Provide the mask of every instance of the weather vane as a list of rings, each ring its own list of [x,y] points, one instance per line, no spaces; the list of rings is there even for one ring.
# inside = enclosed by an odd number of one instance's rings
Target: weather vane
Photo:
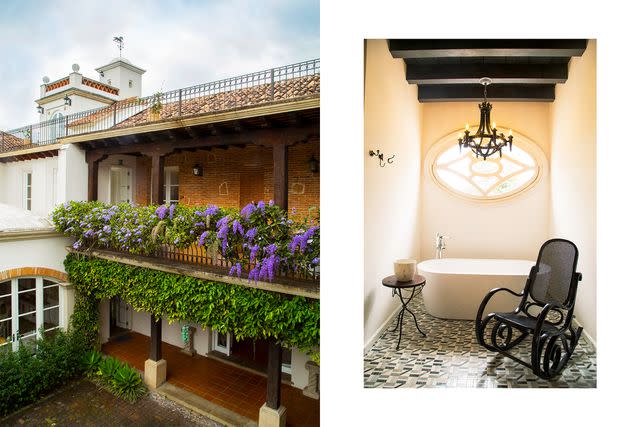
[[[116,36],[118,37],[114,37],[113,40],[118,46],[120,54],[120,57],[122,57],[122,50],[124,46],[124,40],[123,36]]]

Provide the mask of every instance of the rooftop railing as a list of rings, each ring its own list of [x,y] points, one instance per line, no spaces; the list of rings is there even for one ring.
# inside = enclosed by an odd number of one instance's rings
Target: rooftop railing
[[[306,97],[320,92],[320,59],[315,59],[302,62],[166,92],[159,92],[143,98],[131,98],[119,101],[109,106],[68,115],[7,131],[0,132],[0,153],[49,145],[57,143],[61,138],[92,133],[117,128],[128,128],[165,120],[172,120],[252,106]]]

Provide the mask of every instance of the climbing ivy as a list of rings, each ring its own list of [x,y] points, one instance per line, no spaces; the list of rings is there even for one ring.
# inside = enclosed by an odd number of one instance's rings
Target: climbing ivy
[[[86,331],[87,339],[97,343],[98,317],[97,303],[100,299],[118,296],[126,301],[137,311],[145,311],[157,317],[166,318],[170,321],[192,321],[204,327],[210,327],[223,333],[231,332],[239,339],[259,339],[273,337],[289,347],[294,347],[311,354],[314,359],[318,360],[320,329],[320,301],[298,296],[293,297],[243,286],[216,282],[98,259],[76,254],[69,254],[64,263],[71,282],[75,284],[77,295],[73,320],[75,328]]]

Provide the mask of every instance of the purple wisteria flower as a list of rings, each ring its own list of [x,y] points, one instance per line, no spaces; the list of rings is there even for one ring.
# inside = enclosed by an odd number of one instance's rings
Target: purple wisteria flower
[[[257,281],[261,267],[261,263],[259,261],[254,268],[249,272],[248,279],[251,280]]]
[[[237,276],[237,277],[241,278],[242,269],[242,265],[239,263],[237,263],[233,266],[232,266],[229,272],[229,276],[233,276],[234,274],[234,272]]]
[[[258,231],[257,228],[253,227],[246,232],[245,237],[248,241],[250,244],[256,236]]]
[[[276,244],[271,244],[264,248],[264,250],[268,255],[272,256],[276,252],[278,248]]]
[[[265,205],[264,201],[259,201],[257,204],[257,208],[261,210],[264,210],[265,209]]]
[[[169,219],[173,219],[173,217],[176,206],[175,204],[171,204],[169,208]]]
[[[236,234],[240,234],[240,235],[244,234],[244,230],[241,224],[238,220],[234,220],[232,225],[232,229],[235,235]]]
[[[201,221],[196,223],[193,225],[196,227],[204,227],[205,225],[205,223]]]
[[[205,215],[204,212],[196,210],[194,213],[196,216],[200,216],[201,217]]]
[[[249,218],[249,217],[256,209],[255,205],[253,203],[249,203],[242,209],[240,213],[241,215],[245,220]]]
[[[292,214],[296,214],[297,212],[297,210],[294,206],[292,209]]]
[[[73,245],[73,249],[77,250],[78,249],[80,248],[81,244],[81,242],[80,241],[76,241]]]
[[[210,234],[209,231],[204,231],[200,236],[198,242],[198,246],[204,246],[204,242],[208,235]]]
[[[205,211],[204,212],[205,215],[209,215],[214,216],[219,210],[219,208],[217,206],[213,205],[208,205]]]
[[[156,209],[155,213],[161,221],[162,220],[165,218],[165,217],[167,213],[168,209],[166,205],[161,205]]]
[[[316,259],[315,257],[312,261],[312,264],[316,265],[319,264],[320,260],[317,256]]]
[[[258,245],[255,245],[251,247],[250,256],[250,263],[252,263],[255,259],[258,252],[260,248]]]
[[[269,206],[272,206],[270,207],[274,206],[275,203],[274,200],[270,200],[269,202]]]
[[[222,251],[223,255],[226,255],[226,249],[228,245],[228,233],[229,229],[228,222],[230,218],[227,215],[218,221],[216,225],[218,229],[217,238],[221,240]]]

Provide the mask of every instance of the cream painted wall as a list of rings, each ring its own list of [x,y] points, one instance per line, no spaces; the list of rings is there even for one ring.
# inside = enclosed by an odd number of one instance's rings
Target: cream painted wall
[[[0,241],[0,271],[25,267],[41,267],[48,268],[63,272],[65,271],[63,262],[66,256],[66,252],[65,247],[71,245],[74,240],[54,234],[53,234],[52,235],[39,238],[18,238],[10,240],[7,237]],[[28,257],[24,256],[28,253]]]
[[[546,240],[548,229],[549,189],[548,166],[545,158],[542,178],[534,187],[521,194],[506,200],[487,203],[469,200],[454,196],[437,185],[427,171],[426,156],[432,146],[445,136],[461,129],[468,122],[474,130],[479,119],[478,103],[472,102],[423,103],[423,133],[422,172],[421,259],[435,258],[435,235],[437,231],[452,238],[446,241],[445,257],[476,258],[514,258],[535,260],[540,246]],[[538,146],[547,157],[549,153],[549,103],[493,102],[492,119],[501,127],[510,128],[524,135]],[[514,146],[519,143],[514,136]]]
[[[6,163],[3,167],[2,181],[0,179],[0,202],[24,209],[24,201],[25,193],[24,188],[25,173],[32,172],[32,200],[31,211],[35,214],[41,216],[48,216],[54,206],[54,174],[57,175],[58,160],[57,157],[46,158],[23,161]]]
[[[596,337],[596,41],[591,39],[582,57],[571,59],[567,84],[556,86],[556,98],[550,109],[551,135],[551,208],[549,234],[553,237],[566,238],[576,243],[580,252],[578,268],[583,274],[583,280],[579,285],[575,314],[579,322],[584,326],[585,330],[595,341]]]
[[[364,135],[365,179],[364,197],[365,203],[364,233],[365,239],[364,337],[365,343],[370,341],[393,312],[399,306],[398,298],[392,298],[390,290],[381,286],[381,279],[393,273],[393,261],[400,258],[418,258],[420,254],[420,237],[421,223],[419,216],[422,112],[417,99],[417,87],[406,82],[404,63],[391,57],[385,40],[368,40],[366,47],[366,71],[364,111],[365,125]],[[368,150],[381,150],[387,156],[395,155],[394,163],[379,168],[377,159],[369,157]]]

